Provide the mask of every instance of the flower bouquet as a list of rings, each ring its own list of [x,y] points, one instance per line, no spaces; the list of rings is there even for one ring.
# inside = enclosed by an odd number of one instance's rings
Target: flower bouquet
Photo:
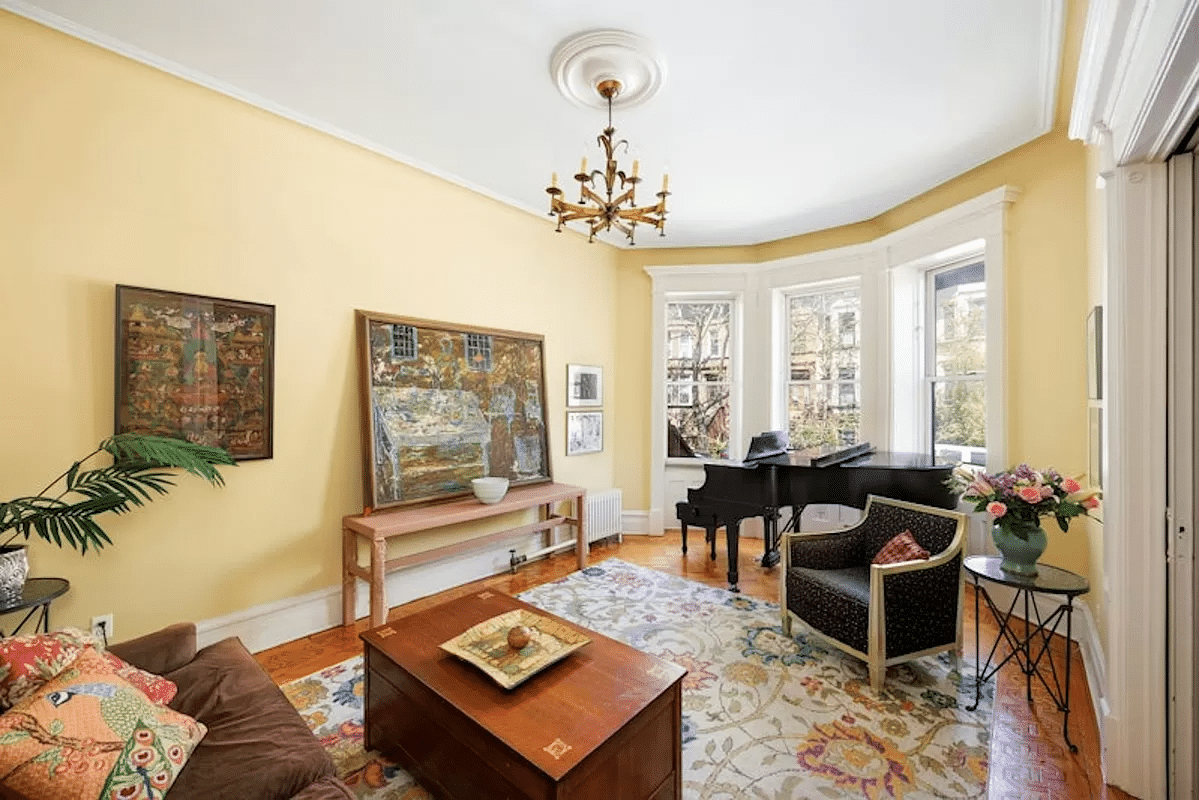
[[[1063,476],[1052,468],[1037,472],[1025,463],[1009,470],[992,474],[984,474],[959,464],[946,484],[965,501],[973,503],[975,511],[987,511],[993,523],[993,540],[1004,557],[1001,567],[1006,571],[1026,576],[1036,575],[1036,562],[1048,543],[1040,521],[1042,517],[1054,517],[1062,531],[1067,531],[1071,517],[1085,515],[1099,507],[1100,492],[1096,489],[1085,489],[1074,479]]]
[[[974,511],[986,511],[996,525],[1023,539],[1027,539],[1028,531],[1041,527],[1040,517],[1054,516],[1062,532],[1068,531],[1068,521],[1073,517],[1086,514],[1099,507],[1101,492],[1096,489],[1085,489],[1074,479],[1063,476],[1052,468],[1037,472],[1025,463],[1009,470],[992,474],[981,473],[959,464],[948,481],[950,488],[964,500],[975,504]]]

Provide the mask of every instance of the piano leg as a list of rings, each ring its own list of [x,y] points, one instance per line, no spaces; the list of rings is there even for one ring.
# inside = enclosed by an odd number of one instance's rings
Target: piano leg
[[[706,541],[710,547],[710,560],[715,561],[717,556],[716,553],[716,533],[717,527],[713,526],[706,530]]]
[[[687,539],[688,525],[686,521],[680,520],[681,526],[682,554],[686,555],[688,550],[687,545]]]
[[[764,553],[760,562],[762,567],[767,568],[777,565],[781,560],[779,551],[780,537],[778,529],[779,512],[773,509],[763,517],[764,523]]]
[[[739,577],[738,566],[739,536],[739,520],[730,522],[726,525],[728,570],[729,591],[739,592],[738,581]]]

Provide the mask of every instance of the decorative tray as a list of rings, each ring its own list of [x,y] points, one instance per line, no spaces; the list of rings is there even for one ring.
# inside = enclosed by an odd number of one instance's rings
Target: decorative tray
[[[522,609],[516,609],[489,619],[472,627],[458,636],[440,645],[442,649],[476,666],[505,689],[511,689],[551,664],[556,662],[590,642],[589,638],[567,625]],[[531,640],[518,651],[508,644],[508,633],[513,627],[523,625],[531,630]]]

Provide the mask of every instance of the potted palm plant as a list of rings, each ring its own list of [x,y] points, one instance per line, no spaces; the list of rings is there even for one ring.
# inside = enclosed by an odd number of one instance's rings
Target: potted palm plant
[[[32,532],[47,542],[62,547],[65,543],[85,554],[89,547],[97,552],[112,541],[95,518],[106,512],[122,514],[167,492],[174,483],[172,469],[179,469],[205,479],[213,485],[223,485],[223,477],[216,467],[234,465],[232,457],[224,449],[195,444],[179,439],[135,433],[121,433],[103,440],[95,450],[74,463],[36,495],[16,498],[0,504],[0,537],[8,534],[0,546],[0,599],[20,593],[28,568],[24,544],[13,544],[19,537],[27,540]],[[83,463],[106,452],[114,459],[110,465],[84,470]]]

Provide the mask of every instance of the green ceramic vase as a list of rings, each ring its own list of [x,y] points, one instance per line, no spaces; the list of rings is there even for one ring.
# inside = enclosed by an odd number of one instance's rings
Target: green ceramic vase
[[[1027,539],[1022,538],[998,525],[993,525],[992,540],[1003,557],[1001,568],[1005,572],[1025,577],[1033,577],[1037,575],[1037,561],[1043,553],[1047,545],[1047,535],[1042,527],[1026,527],[1021,530],[1027,534]]]

